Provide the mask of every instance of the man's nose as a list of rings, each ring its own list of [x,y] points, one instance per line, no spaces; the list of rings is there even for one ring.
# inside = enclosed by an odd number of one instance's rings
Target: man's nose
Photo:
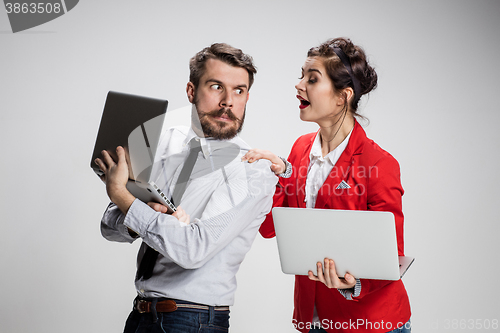
[[[232,95],[230,91],[225,91],[222,96],[221,101],[220,100],[221,107],[231,107],[233,106]]]

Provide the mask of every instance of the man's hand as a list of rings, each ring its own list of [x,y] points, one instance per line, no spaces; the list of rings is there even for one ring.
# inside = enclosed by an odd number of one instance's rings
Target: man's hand
[[[157,212],[159,212],[165,214],[168,212],[168,208],[164,205],[156,202],[148,202],[147,204],[154,210]]]
[[[317,275],[316,277],[312,271],[308,272],[309,279],[315,281],[319,281],[325,284],[329,288],[344,289],[348,289],[353,288],[356,284],[355,277],[348,273],[345,274],[344,279],[338,276],[335,268],[335,264],[333,260],[325,258],[324,263],[324,273],[321,262],[317,262]]]
[[[136,198],[127,190],[126,185],[129,178],[128,167],[125,156],[125,150],[121,147],[117,147],[116,151],[118,156],[118,161],[116,164],[107,151],[102,151],[102,160],[98,158],[94,161],[104,173],[104,176],[100,178],[106,183],[107,193],[111,201],[117,205],[124,214],[126,214],[130,206]]]

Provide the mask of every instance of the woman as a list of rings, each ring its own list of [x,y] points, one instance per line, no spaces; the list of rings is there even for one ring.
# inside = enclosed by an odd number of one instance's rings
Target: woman
[[[400,181],[399,164],[392,156],[367,137],[363,129],[356,120],[358,103],[361,97],[375,88],[377,84],[377,73],[367,62],[364,51],[346,38],[336,38],[310,49],[303,67],[300,82],[296,85],[301,120],[318,123],[320,128],[317,132],[304,135],[297,139],[287,160],[293,165],[291,178],[281,178],[274,197],[274,206],[335,209],[390,211],[395,216],[399,255],[404,255],[402,199],[403,191]],[[359,279],[347,274],[343,278],[336,275],[334,262],[328,258],[317,264],[317,272],[309,272],[309,276],[296,276],[293,321],[296,328],[302,332],[410,332],[410,307],[408,297],[402,281],[390,281]],[[255,149],[248,152],[244,158],[250,162],[263,158],[273,161],[272,170],[277,174],[284,173],[285,162],[271,152]],[[269,214],[259,230],[264,237],[275,237],[272,215]],[[356,241],[356,235],[348,235],[352,240]]]

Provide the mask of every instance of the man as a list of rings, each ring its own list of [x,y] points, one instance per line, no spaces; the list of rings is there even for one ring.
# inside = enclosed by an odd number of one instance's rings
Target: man
[[[102,234],[107,240],[130,243],[139,238],[144,240],[138,255],[138,272],[136,278],[137,297],[134,303],[134,308],[126,323],[125,332],[227,332],[229,325],[229,307],[233,302],[236,286],[235,275],[254,239],[261,223],[270,209],[277,179],[273,172],[269,171],[270,163],[266,161],[249,164],[240,159],[251,148],[237,135],[242,127],[250,88],[256,71],[251,58],[241,51],[226,44],[213,44],[196,54],[190,61],[190,80],[186,90],[189,101],[193,104],[191,128],[171,128],[162,136],[160,147],[162,155],[153,168],[158,180],[169,189],[174,203],[180,207],[173,215],[166,214],[166,207],[153,203],[145,204],[132,196],[125,187],[128,177],[128,168],[123,147],[117,147],[118,160],[116,164],[106,151],[96,162],[105,173],[106,190],[112,202],[104,214],[101,224]],[[280,162],[279,168],[284,170],[284,164]],[[273,171],[279,166],[272,165]]]

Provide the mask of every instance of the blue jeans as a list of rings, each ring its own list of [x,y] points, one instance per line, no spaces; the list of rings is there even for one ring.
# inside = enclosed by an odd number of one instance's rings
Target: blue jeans
[[[411,324],[410,319],[406,324],[387,333],[411,333]],[[328,332],[323,329],[319,329],[315,328],[310,330],[309,333],[325,333]]]
[[[229,328],[229,311],[215,311],[211,306],[209,310],[181,309],[171,312],[157,313],[158,319],[154,322],[152,313],[140,313],[135,309],[130,313],[125,326],[124,333],[223,333],[227,333]]]
[[[411,333],[411,322],[409,319],[408,322],[402,326],[396,329],[389,332],[387,333]]]

